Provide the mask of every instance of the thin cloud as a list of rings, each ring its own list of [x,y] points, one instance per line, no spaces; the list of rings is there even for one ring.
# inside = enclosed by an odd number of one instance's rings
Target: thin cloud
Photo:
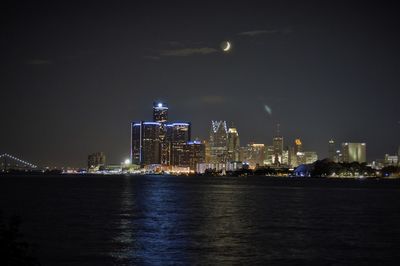
[[[252,31],[247,31],[238,33],[238,35],[253,37],[259,35],[268,34],[272,34],[280,32],[277,30],[254,30]]]
[[[30,60],[26,62],[26,64],[31,65],[49,65],[54,63],[50,60],[36,59],[32,60]]]
[[[160,57],[159,56],[155,56],[147,55],[142,57],[145,59],[148,60],[160,60]]]
[[[279,29],[268,29],[247,31],[238,33],[237,35],[250,37],[254,37],[259,35],[274,34],[287,34],[292,33],[292,28],[290,27],[285,27],[287,28]]]
[[[206,55],[218,52],[218,50],[214,48],[208,47],[202,47],[198,48],[188,48],[174,49],[162,50],[160,53],[161,56],[175,56],[182,57],[194,55]]]

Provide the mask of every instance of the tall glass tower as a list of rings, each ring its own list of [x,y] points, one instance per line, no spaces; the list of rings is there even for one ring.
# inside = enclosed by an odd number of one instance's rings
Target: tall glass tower
[[[239,161],[239,157],[240,145],[239,135],[237,129],[233,127],[230,127],[228,130],[227,146],[228,152],[228,157],[229,161]]]
[[[328,146],[328,158],[332,161],[337,161],[336,158],[336,154],[335,143],[333,139],[331,139],[330,141],[329,139]]]
[[[168,118],[168,108],[164,103],[158,102],[154,102],[153,105],[153,122],[158,122],[163,123],[167,122]]]
[[[211,121],[210,142],[210,161],[213,163],[225,163],[228,159],[228,150],[227,143],[228,133],[226,121]]]
[[[277,124],[277,130],[275,135],[273,138],[273,147],[274,153],[273,164],[275,164],[277,165],[282,163],[283,145],[283,138],[280,133],[280,124]]]

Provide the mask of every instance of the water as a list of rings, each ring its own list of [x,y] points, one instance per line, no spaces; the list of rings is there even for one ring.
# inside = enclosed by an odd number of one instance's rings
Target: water
[[[396,265],[400,258],[400,180],[322,180],[314,179],[300,180],[259,177],[236,178],[150,176],[125,177],[121,176],[74,176],[49,177],[0,177],[0,208],[5,215],[18,214],[22,219],[21,229],[25,239],[32,244],[38,258],[43,265],[121,265],[144,264],[149,265],[182,264],[216,264],[220,265],[259,264],[286,265]]]

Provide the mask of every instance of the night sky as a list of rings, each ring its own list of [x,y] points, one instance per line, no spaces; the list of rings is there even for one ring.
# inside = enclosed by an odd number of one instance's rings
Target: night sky
[[[321,157],[327,156],[328,139],[333,138],[338,142],[367,142],[367,161],[383,157],[385,153],[395,154],[400,143],[399,87],[400,81],[400,29],[399,9],[394,2],[376,1],[280,1],[253,1],[181,1],[141,1],[51,1],[12,1],[1,5],[0,29],[1,37],[0,47],[1,125],[0,153],[6,152],[41,166],[86,166],[87,154],[98,151],[105,151],[109,163],[119,163],[129,155],[131,120],[151,120],[153,100],[162,100],[170,106],[170,119],[177,121],[192,121],[192,137],[208,138],[211,120],[227,120],[238,128],[242,145],[251,142],[271,144],[276,123],[280,123],[286,145],[297,137],[303,139],[304,150],[316,150]],[[232,42],[232,50],[228,53],[222,53],[220,46],[225,39]],[[272,110],[272,114],[266,113],[265,104]]]

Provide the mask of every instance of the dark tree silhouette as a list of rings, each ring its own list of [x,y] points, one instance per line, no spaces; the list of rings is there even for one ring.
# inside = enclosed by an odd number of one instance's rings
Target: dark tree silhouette
[[[0,211],[0,265],[19,266],[26,266],[41,265],[33,255],[29,244],[21,239],[21,235],[19,229],[21,222],[20,218],[16,216],[11,217],[8,222],[4,218]]]

